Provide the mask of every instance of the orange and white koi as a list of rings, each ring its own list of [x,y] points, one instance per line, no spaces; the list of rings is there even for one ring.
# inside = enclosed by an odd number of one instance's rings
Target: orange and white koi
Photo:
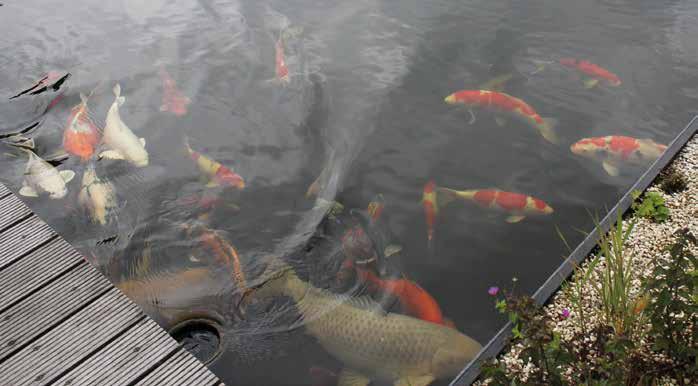
[[[188,143],[184,143],[192,160],[196,162],[198,168],[204,175],[208,177],[209,181],[206,186],[210,187],[227,186],[234,187],[238,189],[242,189],[246,186],[243,178],[232,170],[218,162],[196,151],[192,150]]]
[[[184,227],[190,235],[196,234],[212,257],[218,262],[229,268],[232,276],[241,290],[241,294],[247,287],[246,276],[241,263],[239,255],[235,247],[234,247],[216,231],[209,228],[201,224],[197,224],[192,226],[186,225]]]
[[[283,44],[281,35],[275,42],[275,70],[276,80],[284,84],[288,84],[290,81],[289,70],[286,64]]]
[[[591,78],[584,82],[586,88],[591,88],[597,85],[599,81],[603,81],[607,84],[614,87],[620,86],[622,82],[617,75],[598,65],[585,60],[580,60],[572,58],[562,58],[558,60],[560,64],[566,67],[575,69]]]
[[[187,112],[187,106],[192,101],[187,97],[178,89],[175,81],[162,65],[160,69],[160,76],[162,80],[163,93],[162,100],[162,104],[160,107],[160,111],[165,112],[170,112],[177,116],[184,116]]]
[[[441,187],[437,187],[440,205],[444,206],[456,199],[458,199],[475,202],[481,207],[494,209],[505,212],[509,215],[505,220],[510,223],[516,223],[522,220],[527,216],[532,215],[548,215],[554,212],[553,208],[543,201],[537,198],[523,194],[503,191],[498,189],[466,190],[460,191]]]
[[[71,154],[80,157],[81,161],[84,162],[91,158],[95,151],[95,147],[99,142],[99,130],[90,117],[87,105],[88,98],[80,93],[81,103],[72,108],[67,124],[64,131],[63,140],[64,149]]]
[[[620,174],[619,167],[624,164],[639,165],[643,165],[655,160],[666,150],[667,146],[656,142],[650,139],[640,139],[624,136],[612,136],[585,138],[578,141],[570,146],[571,152],[577,155],[596,160],[601,161],[604,169],[610,176],[616,176]]]
[[[475,116],[472,110],[473,107],[483,108],[492,111],[496,114],[495,119],[499,125],[504,125],[506,121],[503,115],[519,120],[535,129],[548,141],[552,143],[557,143],[558,141],[554,128],[556,124],[556,120],[551,118],[543,118],[528,104],[520,99],[501,92],[486,90],[462,90],[451,94],[444,99],[447,104],[461,104],[467,106],[471,114],[471,123],[475,123]]]
[[[433,239],[436,219],[439,209],[437,201],[437,197],[435,189],[437,185],[432,181],[428,181],[423,188],[423,192],[422,203],[424,210],[427,228],[427,238],[429,243],[431,243]]]

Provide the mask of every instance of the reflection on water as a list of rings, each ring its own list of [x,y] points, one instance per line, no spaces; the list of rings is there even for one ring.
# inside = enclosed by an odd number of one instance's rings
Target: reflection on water
[[[532,293],[558,265],[566,249],[554,230],[557,226],[572,242],[582,237],[573,230],[592,226],[587,210],[600,210],[614,202],[689,119],[698,97],[693,33],[698,7],[688,0],[575,2],[513,1],[351,2],[196,0],[137,2],[125,0],[98,5],[82,0],[69,6],[52,0],[5,4],[0,11],[0,130],[2,169],[0,178],[166,329],[196,318],[220,323],[222,350],[211,367],[227,384],[334,385],[339,379],[380,384],[400,379],[411,384],[445,384],[466,361],[505,323],[494,311],[486,289],[518,278],[518,288]],[[216,338],[208,333],[182,334],[184,343],[210,353]]]

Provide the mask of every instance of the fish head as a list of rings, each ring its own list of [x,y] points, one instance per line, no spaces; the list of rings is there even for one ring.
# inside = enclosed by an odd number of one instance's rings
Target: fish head
[[[478,342],[452,328],[443,326],[444,331],[448,331],[451,336],[437,349],[432,358],[431,365],[431,372],[438,378],[455,377],[478,354],[482,347]]]
[[[245,188],[245,184],[244,180],[241,176],[231,171],[226,173],[219,175],[219,181],[222,185],[226,185],[234,187],[241,190]]]
[[[471,105],[477,103],[481,95],[480,90],[462,90],[453,93],[444,98],[444,102],[451,105],[458,104]]]
[[[605,138],[583,138],[570,146],[571,152],[577,155],[586,157],[591,158],[596,158],[604,155],[607,151],[607,147]]]

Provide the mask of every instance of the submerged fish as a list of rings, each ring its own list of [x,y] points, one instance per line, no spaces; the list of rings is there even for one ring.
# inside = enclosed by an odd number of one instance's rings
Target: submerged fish
[[[373,223],[379,220],[383,212],[385,206],[385,202],[382,194],[377,194],[374,198],[368,205],[367,210],[369,216],[372,223]]]
[[[575,154],[602,162],[602,166],[607,173],[612,176],[617,176],[620,172],[619,167],[624,164],[635,165],[643,165],[655,160],[666,150],[667,146],[656,142],[650,139],[640,139],[624,136],[606,136],[604,137],[584,138],[575,143],[570,146],[570,150]]]
[[[191,235],[195,235],[203,244],[209,254],[218,262],[229,268],[235,282],[242,290],[246,289],[247,283],[245,274],[237,250],[224,238],[218,232],[207,227],[201,224],[196,224],[192,226],[185,225],[187,232]]]
[[[123,105],[125,101],[125,97],[121,96],[121,89],[118,83],[112,88],[115,95],[115,100],[108,111],[103,138],[103,144],[110,149],[99,154],[101,158],[125,160],[133,164],[138,167],[144,167],[148,165],[149,161],[149,156],[145,148],[145,139],[136,137],[130,129],[121,119],[119,112],[119,107]]]
[[[24,175],[23,185],[19,192],[20,195],[28,197],[37,197],[42,194],[46,194],[52,199],[60,199],[66,196],[68,191],[66,184],[74,178],[75,174],[73,171],[69,170],[58,171],[57,169],[30,150],[20,147],[24,151],[29,155],[29,159],[27,163]]]
[[[616,87],[621,85],[621,81],[617,75],[604,68],[597,65],[586,60],[580,60],[572,58],[562,58],[558,60],[561,65],[569,68],[573,68],[590,77],[584,83],[586,88],[591,88],[597,85],[599,81],[603,81],[608,85]]]
[[[22,91],[8,99],[14,99],[26,94],[32,95],[36,95],[46,91],[50,88],[56,92],[61,86],[71,75],[69,72],[63,75],[59,72],[55,71],[49,71],[45,76],[40,79],[31,87]]]
[[[165,112],[170,112],[177,116],[184,116],[187,112],[187,105],[191,102],[189,98],[185,96],[178,89],[175,81],[162,65],[160,69],[160,78],[161,76],[163,90],[162,103],[160,107],[160,111]]]
[[[433,239],[436,219],[439,210],[435,188],[436,186],[433,181],[428,181],[423,188],[422,204],[424,209],[427,228],[427,238],[429,243],[431,243]]]
[[[289,70],[286,64],[282,39],[281,35],[275,42],[275,70],[276,80],[283,84],[288,84],[290,81]]]
[[[85,170],[83,174],[82,184],[82,188],[78,196],[78,201],[83,207],[87,209],[93,222],[105,225],[109,220],[109,215],[118,207],[113,185],[108,181],[100,179],[97,175],[95,169],[94,164],[90,164]]]
[[[454,329],[399,314],[382,312],[371,299],[343,297],[315,287],[299,279],[292,268],[285,266],[273,274],[265,275],[267,279],[252,292],[253,297],[262,298],[284,295],[292,298],[296,304],[307,332],[316,338],[326,351],[346,365],[339,376],[339,385],[366,386],[373,379],[392,381],[397,385],[425,386],[437,379],[453,378],[482,349],[479,343]]]
[[[486,109],[492,111],[496,114],[495,119],[498,125],[503,125],[507,122],[505,116],[516,119],[535,129],[548,141],[552,143],[557,143],[558,139],[554,129],[556,123],[555,119],[541,117],[532,107],[522,100],[507,94],[500,92],[485,90],[461,90],[449,95],[444,99],[447,104],[461,104],[468,107],[472,117],[471,124],[475,121],[474,114],[471,109],[475,107]]]
[[[506,221],[510,223],[516,223],[522,220],[527,216],[532,215],[547,215],[553,213],[553,208],[543,201],[534,197],[518,193],[502,191],[495,189],[473,190],[467,190],[459,191],[451,189],[439,187],[437,190],[439,194],[439,202],[443,207],[455,199],[459,199],[474,202],[483,207],[503,211],[508,214]]]
[[[71,154],[80,157],[81,161],[85,162],[95,153],[95,147],[99,141],[99,130],[90,117],[87,105],[88,97],[80,93],[81,103],[72,108],[63,137],[63,146],[66,151]]]
[[[240,189],[242,189],[246,186],[243,178],[232,170],[218,162],[196,151],[192,150],[187,141],[184,142],[189,155],[196,163],[199,170],[209,179],[206,185],[207,187],[228,186]]]

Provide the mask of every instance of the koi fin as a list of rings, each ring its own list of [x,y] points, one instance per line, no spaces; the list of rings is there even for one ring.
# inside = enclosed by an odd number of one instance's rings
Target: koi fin
[[[407,376],[399,379],[393,384],[396,386],[427,386],[431,384],[435,380],[434,376],[430,375],[424,375],[420,376]]]
[[[19,194],[26,197],[38,197],[38,194],[35,189],[27,185],[25,185],[19,190]]]
[[[506,125],[507,123],[507,119],[501,116],[495,116],[495,121],[498,126],[502,127]]]
[[[475,123],[476,121],[476,117],[472,109],[468,109],[468,110],[470,114],[471,118],[468,123],[471,125]]]
[[[436,189],[436,205],[439,210],[444,207],[459,197],[454,190],[446,188],[438,187]]]
[[[75,176],[75,172],[71,170],[63,170],[59,172],[59,173],[61,177],[64,181],[66,184],[72,180]]]
[[[390,257],[399,253],[402,251],[402,246],[394,244],[389,244],[384,250],[384,256],[386,257]]]
[[[114,93],[116,98],[115,101],[119,107],[125,103],[125,97],[120,96],[121,91],[120,84],[118,83],[116,83],[113,89],[113,93]]]
[[[517,223],[519,222],[525,218],[525,216],[521,215],[513,215],[506,218],[506,222],[511,223]]]
[[[146,144],[146,140],[144,138],[140,138],[139,141],[144,148]]]
[[[99,156],[100,159],[104,158],[108,159],[117,160],[124,160],[124,156],[119,152],[115,150],[107,150],[100,153]]]
[[[541,135],[549,142],[553,144],[559,143],[559,139],[555,130],[558,123],[557,119],[548,117],[543,119],[543,123],[537,127]]]
[[[584,88],[586,89],[590,89],[595,87],[599,82],[599,80],[598,79],[590,78],[591,79],[586,79],[584,82]]]
[[[372,380],[362,374],[350,369],[345,368],[340,372],[337,383],[337,386],[368,386]]]
[[[620,172],[619,171],[618,167],[607,161],[603,161],[602,165],[604,170],[611,176],[618,176]]]

